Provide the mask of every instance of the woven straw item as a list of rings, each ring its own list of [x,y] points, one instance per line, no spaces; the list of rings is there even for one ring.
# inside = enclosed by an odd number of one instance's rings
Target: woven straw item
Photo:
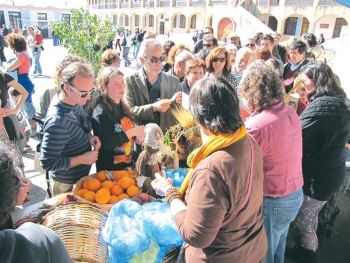
[[[108,257],[107,246],[102,240],[101,235],[102,229],[106,223],[107,217],[103,210],[88,204],[69,204],[58,207],[46,215],[42,225],[43,225],[51,229],[60,237],[68,251],[69,254],[73,262],[81,262],[98,263],[107,262]]]

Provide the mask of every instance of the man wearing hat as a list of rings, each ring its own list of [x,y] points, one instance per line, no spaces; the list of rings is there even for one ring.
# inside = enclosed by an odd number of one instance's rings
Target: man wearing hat
[[[228,39],[230,42],[230,44],[234,44],[237,48],[238,51],[239,49],[243,46],[239,45],[239,35],[238,37],[237,33],[233,32],[231,32],[228,37]]]

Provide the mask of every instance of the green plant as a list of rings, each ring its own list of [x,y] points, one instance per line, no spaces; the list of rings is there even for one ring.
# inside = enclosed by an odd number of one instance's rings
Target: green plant
[[[51,23],[51,28],[55,31],[55,35],[61,39],[64,47],[68,49],[68,53],[77,55],[84,58],[93,65],[96,76],[101,66],[102,48],[106,46],[108,41],[114,39],[115,33],[115,26],[110,19],[101,20],[100,21],[96,15],[91,15],[88,10],[80,9],[71,9],[71,15],[70,22],[63,20],[57,23]],[[96,52],[92,49],[95,42],[95,37],[99,36],[99,42],[101,47],[101,51]]]

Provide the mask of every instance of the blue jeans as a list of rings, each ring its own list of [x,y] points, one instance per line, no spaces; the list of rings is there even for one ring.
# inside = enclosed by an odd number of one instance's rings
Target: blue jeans
[[[34,65],[34,69],[33,74],[42,74],[42,69],[40,63],[40,61],[41,51],[37,51],[39,52],[34,52],[33,55]]]
[[[268,242],[268,249],[265,258],[264,263],[283,263],[286,244],[286,240],[289,228],[290,223],[294,220],[303,202],[303,192],[301,188],[299,190],[289,195],[277,198],[270,197],[264,196],[263,201],[263,207],[264,225],[267,236]]]
[[[32,128],[31,131],[34,132],[36,131],[35,123],[37,123],[31,118],[34,114],[35,116],[36,110],[33,104],[26,101],[23,105],[23,109],[26,113],[28,117],[29,124],[30,124]]]
[[[131,63],[128,58],[128,54],[129,54],[130,47],[123,46],[122,49],[122,53],[123,51],[122,56],[123,58],[125,63],[130,64],[131,64]]]

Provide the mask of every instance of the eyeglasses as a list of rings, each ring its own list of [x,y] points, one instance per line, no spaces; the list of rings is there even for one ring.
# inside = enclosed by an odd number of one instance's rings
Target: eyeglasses
[[[80,94],[80,98],[83,99],[87,97],[88,95],[92,96],[96,91],[96,88],[95,87],[91,88],[93,89],[87,92],[83,92],[79,91],[75,88],[69,84],[67,83],[66,83],[72,90]]]
[[[215,58],[214,57],[213,62],[216,62],[221,61],[219,62],[224,63],[226,60],[226,58]]]
[[[153,56],[150,58],[144,57],[147,59],[152,63],[155,64],[159,61],[162,62],[164,61],[164,56],[159,57],[159,58]]]
[[[249,43],[244,46],[248,47],[255,47],[255,44]]]
[[[212,33],[210,32],[204,32],[205,35],[210,34]]]
[[[208,47],[209,48],[213,46],[213,44],[203,44],[203,47]]]

